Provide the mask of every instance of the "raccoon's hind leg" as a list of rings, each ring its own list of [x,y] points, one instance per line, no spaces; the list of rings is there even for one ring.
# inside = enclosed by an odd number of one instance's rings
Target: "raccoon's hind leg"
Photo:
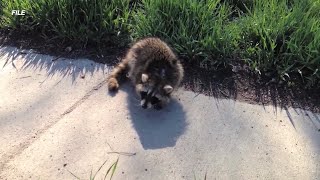
[[[123,61],[114,68],[108,78],[108,87],[109,91],[115,91],[119,89],[119,82],[121,78],[125,78],[123,77],[128,69],[128,61],[127,59],[123,59]]]

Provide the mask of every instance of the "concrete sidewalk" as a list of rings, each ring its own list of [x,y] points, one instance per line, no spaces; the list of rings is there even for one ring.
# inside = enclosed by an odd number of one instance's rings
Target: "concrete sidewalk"
[[[89,179],[91,170],[95,173],[105,160],[106,163],[98,174],[96,179],[101,179],[109,167],[119,156],[119,162],[113,179],[157,179],[161,180],[170,179],[204,179],[206,173],[208,179],[320,179],[320,115],[299,109],[282,110],[271,106],[252,105],[231,100],[216,99],[180,89],[176,94],[173,102],[162,111],[144,110],[139,107],[139,102],[133,94],[133,90],[129,83],[123,86],[117,94],[108,94],[105,79],[109,70],[107,66],[83,59],[76,60],[60,59],[53,61],[54,57],[36,54],[30,51],[23,51],[13,47],[0,47],[0,179],[76,179],[70,172],[83,179]]]

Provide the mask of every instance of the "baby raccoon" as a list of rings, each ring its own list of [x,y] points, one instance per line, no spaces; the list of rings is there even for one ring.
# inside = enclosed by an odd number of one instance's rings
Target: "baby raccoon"
[[[146,38],[137,42],[130,48],[125,57],[119,65],[114,68],[108,79],[108,89],[113,92],[119,88],[119,80],[126,72],[128,78],[130,78],[134,85],[137,93],[141,99],[141,106],[144,108],[149,108],[153,107],[156,109],[160,109],[170,101],[170,95],[179,85],[183,78],[184,72],[182,65],[170,47],[164,42],[158,38]]]

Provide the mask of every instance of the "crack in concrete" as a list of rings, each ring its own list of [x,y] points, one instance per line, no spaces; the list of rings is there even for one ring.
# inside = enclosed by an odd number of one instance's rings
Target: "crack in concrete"
[[[66,115],[72,112],[73,111],[84,102],[96,91],[102,87],[107,82],[107,78],[95,86],[80,99],[77,101],[60,115],[53,121],[52,121],[42,128],[36,131],[37,136],[32,136],[22,143],[16,148],[8,154],[4,154],[1,159],[0,162],[0,174],[5,170],[8,163],[17,156],[19,155],[41,137],[46,131],[52,127],[57,123]],[[0,179],[2,179],[1,175],[0,175]]]

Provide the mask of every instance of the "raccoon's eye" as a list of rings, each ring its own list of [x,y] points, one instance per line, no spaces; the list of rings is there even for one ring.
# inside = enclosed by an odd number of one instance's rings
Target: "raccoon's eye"
[[[160,101],[157,97],[153,96],[150,101],[152,105],[159,103]]]
[[[146,95],[147,97],[147,92],[143,91],[141,91],[140,94],[141,95],[141,99],[145,99]]]

